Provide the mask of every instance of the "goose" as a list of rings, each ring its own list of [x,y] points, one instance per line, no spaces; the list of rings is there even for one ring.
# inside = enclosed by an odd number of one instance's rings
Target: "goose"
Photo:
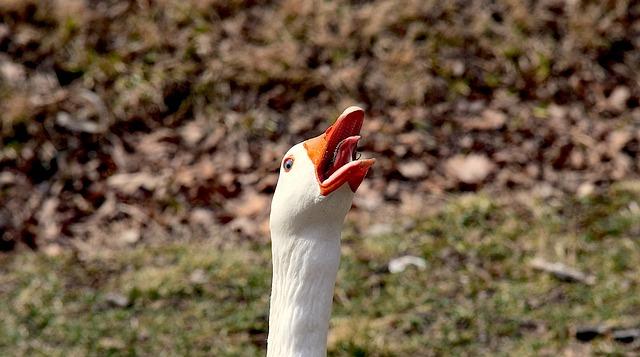
[[[327,337],[334,289],[340,258],[340,243],[342,227],[347,213],[351,206],[354,194],[375,161],[373,158],[361,159],[356,158],[356,149],[364,117],[363,109],[353,106],[346,109],[323,134],[293,146],[282,158],[280,172],[271,204],[270,225],[273,270],[269,317],[269,329],[267,343],[267,357],[305,357],[326,356]]]

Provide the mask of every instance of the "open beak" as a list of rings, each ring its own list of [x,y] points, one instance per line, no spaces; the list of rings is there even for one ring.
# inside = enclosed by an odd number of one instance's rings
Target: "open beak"
[[[374,163],[376,159],[356,159],[356,152],[357,144],[360,138],[359,134],[364,120],[364,112],[361,108],[353,106],[346,109],[330,127],[321,135],[305,141],[304,145],[315,168],[321,194],[327,196],[347,182],[354,193],[363,180],[369,169]]]

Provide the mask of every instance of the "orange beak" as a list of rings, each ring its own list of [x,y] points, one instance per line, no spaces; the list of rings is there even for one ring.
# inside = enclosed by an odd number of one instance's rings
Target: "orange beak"
[[[376,159],[363,159],[357,160],[355,156],[357,143],[360,138],[359,134],[364,120],[364,112],[361,108],[353,106],[346,109],[333,124],[321,135],[304,142],[304,146],[315,168],[321,194],[327,196],[347,182],[354,193],[364,179],[369,169],[374,163]]]

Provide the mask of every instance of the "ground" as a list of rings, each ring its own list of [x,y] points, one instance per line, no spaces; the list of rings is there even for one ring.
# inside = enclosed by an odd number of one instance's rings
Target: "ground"
[[[475,0],[459,1],[383,0],[364,1],[72,0],[0,0],[0,355],[148,355],[152,354],[255,355],[264,351],[270,273],[268,215],[281,157],[291,145],[321,133],[347,106],[360,105],[366,112],[360,151],[378,160],[358,191],[345,228],[342,263],[336,290],[329,351],[331,355],[537,355],[638,354],[638,340],[618,343],[620,328],[640,328],[639,277],[640,82],[640,1]],[[425,270],[411,267],[400,273],[389,273],[388,262],[409,254],[425,260]]]
[[[579,199],[561,200],[537,198],[524,194],[502,199],[485,193],[452,196],[427,215],[408,217],[358,232],[350,216],[343,236],[342,259],[336,287],[329,339],[329,356],[464,355],[574,356],[603,353],[613,355],[639,353],[638,342],[625,343],[613,341],[612,330],[637,327],[640,320],[640,248],[637,237],[640,232],[640,182],[630,181],[614,185],[610,190]],[[265,352],[270,281],[270,245],[233,241],[221,233],[209,239],[191,239],[140,243],[128,249],[57,251],[38,255],[25,250],[1,259],[0,354],[7,355],[142,355],[167,354],[178,355],[255,356]],[[565,281],[530,266],[534,258],[563,263],[595,278],[595,282]],[[389,273],[388,261],[408,254],[426,259],[426,269],[411,267],[400,273]],[[575,332],[588,327],[610,329],[587,343],[578,341]]]
[[[156,1],[0,0],[0,208],[1,250],[11,250],[17,243],[73,245],[73,238],[89,239],[130,218],[128,229],[143,239],[155,239],[158,233],[170,234],[173,226],[208,215],[216,223],[229,224],[251,239],[264,239],[269,198],[274,187],[281,155],[292,145],[322,132],[348,106],[361,105],[366,113],[361,149],[366,157],[376,157],[377,163],[361,188],[357,207],[372,211],[388,203],[406,207],[418,198],[487,188],[508,191],[546,186],[566,195],[608,185],[616,181],[640,177],[640,85],[636,79],[640,68],[640,4],[635,1],[606,2],[512,1],[325,1],[272,1],[162,0]]]

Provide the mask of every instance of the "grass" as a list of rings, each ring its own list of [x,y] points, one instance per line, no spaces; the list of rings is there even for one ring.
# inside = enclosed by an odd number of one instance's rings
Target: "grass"
[[[392,232],[379,235],[356,234],[354,227],[348,224],[343,237],[343,258],[339,272],[329,342],[330,356],[458,355],[509,355],[630,354],[638,351],[638,345],[617,343],[605,336],[588,343],[579,343],[572,334],[580,326],[601,325],[629,327],[640,326],[640,209],[640,183],[620,183],[589,197],[539,200],[526,197],[495,198],[486,193],[454,196],[430,215],[397,221]],[[91,254],[68,250],[56,255],[22,252],[0,257],[0,355],[188,355],[251,356],[264,354],[270,280],[270,246],[256,243],[216,244],[217,239],[158,243],[148,242],[126,250],[97,249]],[[564,282],[531,268],[527,262],[537,256],[560,262],[597,276],[595,285]],[[427,260],[427,270],[410,269],[394,275],[385,270],[389,259],[406,254],[418,255]]]

